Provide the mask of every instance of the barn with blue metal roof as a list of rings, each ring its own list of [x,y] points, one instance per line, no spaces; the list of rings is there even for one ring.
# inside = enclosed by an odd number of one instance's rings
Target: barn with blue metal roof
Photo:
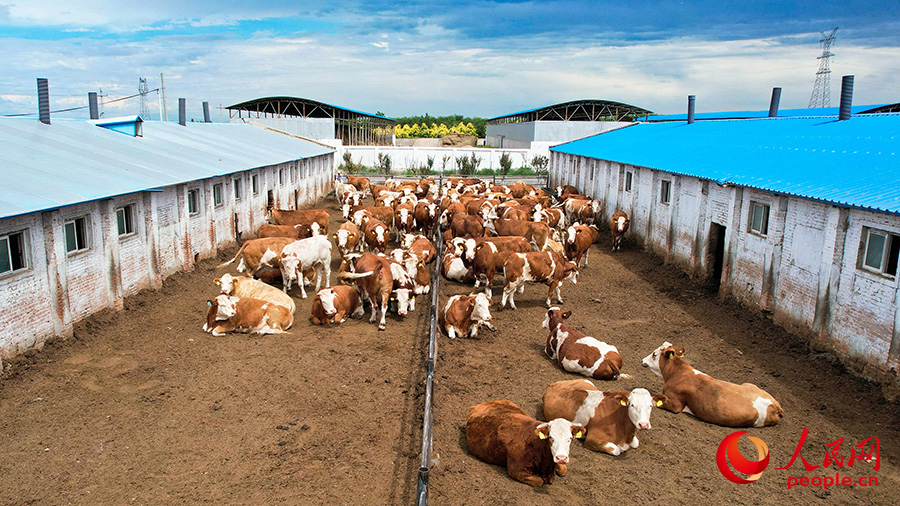
[[[895,372],[900,364],[900,275],[900,113],[854,115],[842,120],[837,116],[801,117],[687,122],[683,121],[641,123],[551,148],[551,180],[554,185],[572,184],[579,192],[600,200],[606,217],[621,209],[632,218],[629,239],[697,277],[709,279],[721,294],[768,313],[783,326],[808,337],[814,349],[835,352],[848,366],[871,378],[896,382]]]
[[[48,124],[32,119],[0,119],[0,212],[0,359],[24,351],[54,336],[70,334],[74,323],[106,307],[122,308],[124,297],[146,288],[159,288],[164,278],[178,271],[189,269],[200,259],[214,256],[219,248],[232,245],[241,234],[250,235],[265,221],[266,207],[296,208],[324,195],[332,186],[333,148],[248,125],[201,123],[142,122],[137,116],[96,121],[54,119]]]

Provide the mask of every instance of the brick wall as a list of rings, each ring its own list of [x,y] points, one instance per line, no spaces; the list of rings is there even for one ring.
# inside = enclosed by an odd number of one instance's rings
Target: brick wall
[[[271,189],[279,206],[292,209],[309,203],[331,190],[333,155],[327,155],[164,188],[160,191],[138,193],[0,220],[0,236],[25,230],[28,246],[28,269],[0,276],[0,358],[6,358],[41,344],[51,337],[70,335],[74,323],[104,308],[121,308],[125,297],[146,288],[159,288],[164,278],[179,271],[192,268],[196,260],[216,256],[218,248],[234,244],[237,230],[246,239],[255,235],[255,230],[265,221],[267,192]],[[80,217],[86,218],[89,246],[85,251],[66,253],[64,222]],[[115,209],[133,204],[134,234],[119,237]],[[198,215],[188,215],[187,192],[194,189],[199,190]],[[213,187],[222,184],[222,206],[213,203]],[[251,184],[252,174],[259,177],[259,191],[253,195]],[[241,199],[235,199],[234,179],[241,180]],[[278,185],[278,172],[285,169],[284,184]],[[296,171],[292,183],[290,170]]]

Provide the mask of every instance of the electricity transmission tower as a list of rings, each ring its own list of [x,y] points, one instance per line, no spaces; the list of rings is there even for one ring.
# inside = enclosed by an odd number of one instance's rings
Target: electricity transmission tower
[[[819,108],[830,107],[830,59],[835,55],[829,50],[834,41],[836,32],[839,27],[835,27],[827,36],[823,31],[821,41],[823,51],[821,55],[816,58],[819,60],[819,68],[816,74],[816,78],[812,93],[809,101],[808,108]]]
[[[142,77],[139,80],[140,108],[140,118],[143,120],[149,120],[149,113],[148,96],[149,90],[147,80]]]

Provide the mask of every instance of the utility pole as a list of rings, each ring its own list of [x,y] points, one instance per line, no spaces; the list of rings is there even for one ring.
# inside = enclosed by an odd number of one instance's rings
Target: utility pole
[[[836,32],[839,27],[835,27],[827,36],[821,31],[822,37],[820,40],[823,50],[821,55],[816,58],[819,60],[819,68],[816,74],[816,78],[813,90],[809,101],[808,108],[819,108],[830,107],[830,60],[834,55],[830,50],[831,45],[834,41]]]
[[[160,73],[161,87],[162,112],[162,121],[168,121],[167,109],[166,98],[165,92],[164,77],[163,73]]]

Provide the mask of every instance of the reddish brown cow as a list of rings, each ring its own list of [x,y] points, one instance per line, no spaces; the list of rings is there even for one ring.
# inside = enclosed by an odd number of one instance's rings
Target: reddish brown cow
[[[613,241],[612,252],[621,249],[621,246],[624,241],[624,235],[630,227],[630,221],[627,215],[624,211],[618,210],[612,216],[609,223],[610,230]]]
[[[454,237],[481,237],[485,236],[485,220],[479,216],[475,216],[464,214],[457,214],[453,216],[449,229]]]
[[[492,297],[492,287],[495,273],[503,270],[505,262],[512,253],[523,253],[532,251],[531,245],[524,237],[494,237],[485,239],[481,241],[466,240],[466,252],[464,259],[474,275],[476,289],[483,281],[485,285],[485,294]]]
[[[552,383],[547,386],[542,398],[544,416],[548,418],[563,418],[586,427],[584,446],[590,450],[603,452],[616,456],[629,449],[638,447],[639,443],[636,434],[638,429],[646,430],[652,428],[650,423],[653,401],[650,392],[643,388],[636,388],[631,391],[600,391],[591,381],[577,379]]]
[[[411,294],[413,290],[411,281],[402,266],[385,257],[381,257],[371,253],[365,253],[356,260],[353,267],[356,272],[344,272],[340,274],[341,279],[355,282],[363,298],[369,301],[372,307],[371,323],[375,323],[377,310],[381,308],[381,318],[378,326],[378,330],[385,330],[385,318],[392,292],[398,304],[398,313],[402,316],[406,314],[409,308]]]
[[[517,253],[510,256],[504,265],[504,273],[507,281],[502,296],[501,307],[505,307],[507,299],[512,309],[516,309],[514,298],[514,293],[518,290],[523,292],[525,283],[529,281],[545,283],[549,288],[546,304],[550,308],[552,296],[555,290],[558,303],[562,303],[560,288],[564,280],[568,280],[573,284],[577,283],[578,267],[573,263],[567,261],[563,255],[552,251],[538,251],[540,252]]]
[[[319,290],[313,300],[311,308],[311,323],[318,325],[325,325],[335,323],[343,323],[349,314],[352,317],[361,317],[364,313],[364,309],[361,304],[357,287],[346,285],[337,285],[332,287],[323,288]]]
[[[471,269],[466,266],[461,257],[452,253],[446,253],[441,260],[441,273],[446,279],[463,283],[467,283],[473,280],[474,276]]]
[[[563,209],[555,207],[545,208],[534,211],[531,221],[547,223],[551,228],[555,228],[565,226],[565,215]]]
[[[566,195],[571,194],[578,194],[577,188],[573,186],[569,185],[560,185],[555,188],[556,192],[556,197],[559,199],[563,199]]]
[[[290,328],[293,322],[293,314],[289,309],[281,305],[258,299],[233,297],[224,294],[208,301],[207,320],[202,329],[215,336],[221,336],[228,332],[271,334],[281,333]]]
[[[364,193],[368,190],[370,190],[370,180],[365,177],[351,176],[347,176],[347,182],[352,185],[358,190]]]
[[[240,248],[233,259],[220,265],[220,268],[229,265],[239,258],[241,259],[237,268],[238,272],[247,272],[250,276],[255,277],[258,271],[265,268],[276,269],[281,272],[283,284],[286,292],[288,286],[297,279],[297,269],[299,265],[299,260],[292,256],[283,255],[284,248],[293,243],[296,239],[280,237],[273,237],[269,238],[247,240]]]
[[[468,449],[473,455],[486,462],[507,467],[509,477],[535,487],[554,482],[554,474],[565,475],[569,459],[569,449],[573,438],[581,438],[585,428],[561,418],[554,419],[549,422],[541,422],[529,416],[515,404],[507,400],[496,400],[469,407],[466,423],[466,436]]]
[[[352,209],[350,215],[355,224],[362,229],[365,223],[366,219],[372,217],[376,218],[384,223],[393,223],[393,208],[386,206],[360,206]]]
[[[621,376],[622,358],[616,347],[584,334],[561,322],[571,316],[572,311],[561,312],[559,308],[554,307],[549,309],[543,322],[542,326],[550,331],[546,343],[545,352],[551,359],[555,359],[561,367],[567,371],[577,373],[600,380],[615,380]]]
[[[438,315],[439,325],[451,339],[458,336],[467,337],[477,337],[477,332],[482,325],[493,331],[495,330],[490,321],[492,319],[490,312],[491,299],[482,292],[475,295],[456,295],[449,298]]]
[[[598,242],[600,237],[599,230],[592,226],[578,225],[572,225],[566,229],[563,245],[564,245],[565,256],[570,260],[575,262],[579,267],[586,268],[587,264],[588,253],[592,244]]]
[[[424,201],[419,201],[414,208],[414,216],[415,224],[422,233],[429,234],[433,231],[437,223],[438,215],[438,205],[432,202]]]
[[[281,225],[309,225],[313,231],[313,235],[327,234],[330,219],[327,211],[323,209],[299,210],[290,210],[270,209],[267,218],[272,224]],[[319,224],[317,231],[313,223]]]
[[[369,218],[365,223],[363,227],[363,233],[364,239],[371,252],[384,253],[386,248],[387,243],[390,238],[390,228],[383,222],[376,218]]]
[[[654,396],[654,401],[663,401],[660,407],[674,413],[686,412],[703,421],[729,427],[763,427],[777,424],[784,417],[784,411],[780,404],[771,395],[754,384],[746,383],[739,385],[714,378],[693,368],[683,358],[684,348],[674,348],[668,341],[663,344],[642,360],[642,365],[649,368],[665,381],[661,394]]]
[[[568,223],[574,223],[580,221],[587,223],[593,223],[596,215],[601,211],[600,201],[588,199],[570,199],[565,201],[564,208]]]
[[[518,220],[512,220],[498,219],[484,223],[486,228],[497,236],[517,236],[524,237],[533,243],[537,249],[541,250],[545,249],[547,242],[551,235],[550,228],[546,223],[542,223]]]
[[[262,224],[257,231],[257,238],[278,237],[285,237],[297,239],[312,237],[313,234],[310,225],[301,224],[295,225],[276,225]]]
[[[442,227],[449,227],[452,220],[457,214],[465,215],[465,205],[459,202],[453,202],[448,205],[446,209],[440,216],[439,222]]]
[[[406,234],[403,238],[401,247],[407,249],[419,259],[426,264],[429,264],[435,260],[436,254],[436,248],[428,238],[422,235]]]
[[[347,221],[341,225],[337,232],[333,236],[333,237],[337,243],[339,251],[342,257],[345,257],[350,252],[358,249],[362,243],[359,229],[356,224],[351,221]]]
[[[414,218],[414,214],[415,204],[411,203],[406,203],[402,204],[398,204],[394,212],[393,222],[398,234],[406,234],[412,231],[415,225]]]

